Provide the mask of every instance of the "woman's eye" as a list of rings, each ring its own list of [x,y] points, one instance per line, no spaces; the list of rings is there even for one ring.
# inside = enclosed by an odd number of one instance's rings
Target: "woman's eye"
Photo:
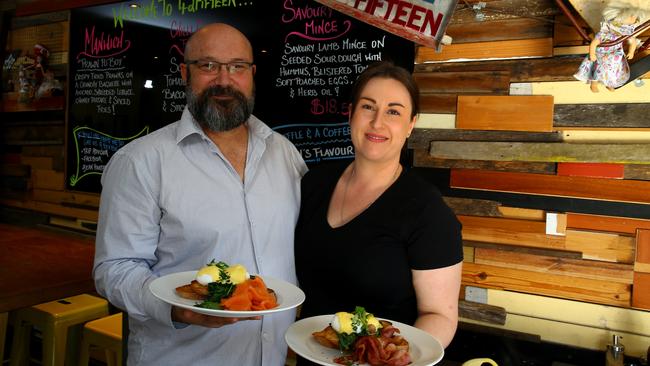
[[[370,111],[374,110],[374,107],[371,105],[367,104],[363,104],[362,103],[361,108],[365,110],[370,110]]]
[[[390,109],[387,111],[387,115],[388,114],[395,116],[400,116],[401,114],[398,110],[392,109]]]

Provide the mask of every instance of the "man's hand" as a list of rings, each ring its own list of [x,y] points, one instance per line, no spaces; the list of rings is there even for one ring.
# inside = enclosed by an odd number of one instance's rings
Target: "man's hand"
[[[211,316],[195,312],[188,309],[172,306],[171,315],[173,321],[178,322],[202,326],[210,328],[217,328],[244,320],[261,320],[261,316],[254,317],[240,318],[223,317]]]

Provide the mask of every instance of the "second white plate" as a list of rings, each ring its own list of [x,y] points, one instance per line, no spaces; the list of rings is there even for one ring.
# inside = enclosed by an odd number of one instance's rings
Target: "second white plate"
[[[278,306],[272,309],[256,311],[238,311],[207,309],[194,306],[200,301],[182,298],[176,294],[176,288],[190,283],[195,278],[197,271],[188,271],[170,274],[160,277],[151,282],[149,288],[153,295],[162,300],[172,305],[192,310],[192,311],[208,315],[224,317],[248,317],[265,315],[288,310],[297,307],[305,301],[305,296],[304,292],[294,285],[285,281],[265,276],[261,276],[267,287],[274,290],[277,298]]]
[[[299,355],[311,361],[321,365],[332,366],[341,366],[333,362],[333,359],[342,355],[340,351],[320,345],[312,335],[313,332],[320,331],[329,325],[333,315],[321,315],[300,320],[291,325],[285,334],[285,339],[289,347]],[[444,355],[444,349],[438,340],[429,334],[419,329],[409,325],[394,321],[388,319],[396,328],[400,329],[400,333],[409,343],[410,348],[409,351],[412,363],[408,366],[429,366],[434,365],[441,361]]]

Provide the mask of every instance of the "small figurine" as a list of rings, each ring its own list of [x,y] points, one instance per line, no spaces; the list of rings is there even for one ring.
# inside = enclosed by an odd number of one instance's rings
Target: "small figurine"
[[[601,43],[613,41],[623,36],[633,34],[636,25],[640,24],[642,20],[646,18],[646,11],[640,8],[611,4],[603,9],[603,17],[600,29],[590,44],[589,55],[585,57],[574,77],[579,80],[590,84],[591,92],[598,92],[598,84],[602,83],[608,90],[613,91],[627,82],[630,76],[630,71],[627,59],[633,58],[639,41],[634,37],[627,38],[628,50],[626,54],[623,48],[623,42],[609,47],[598,47]]]

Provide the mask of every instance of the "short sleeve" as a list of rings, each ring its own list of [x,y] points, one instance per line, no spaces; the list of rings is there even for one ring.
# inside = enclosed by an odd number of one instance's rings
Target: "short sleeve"
[[[409,263],[412,269],[421,270],[441,268],[453,265],[463,260],[461,225],[455,215],[442,199],[438,191],[423,197],[424,203],[414,222],[407,240],[408,244],[407,252]]]

